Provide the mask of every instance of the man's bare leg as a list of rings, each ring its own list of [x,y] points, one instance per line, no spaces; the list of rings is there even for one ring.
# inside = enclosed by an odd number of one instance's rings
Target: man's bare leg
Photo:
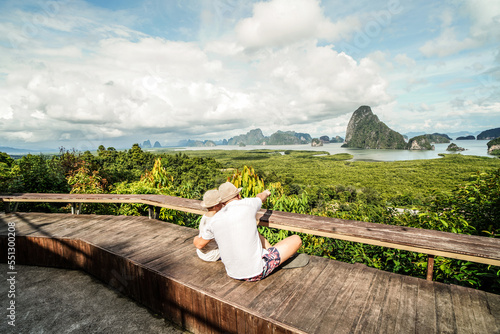
[[[292,235],[274,245],[273,247],[274,247],[279,251],[281,259],[281,263],[285,262],[288,259],[297,252],[297,250],[301,247],[302,243],[301,238],[297,235]]]

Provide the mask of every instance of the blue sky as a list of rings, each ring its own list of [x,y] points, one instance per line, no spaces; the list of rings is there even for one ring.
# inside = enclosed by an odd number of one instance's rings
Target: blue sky
[[[500,126],[500,2],[484,0],[416,1],[350,1],[285,0],[255,1],[218,0],[72,1],[5,0],[0,2],[0,146],[39,148],[56,148],[62,146],[79,150],[93,149],[101,144],[121,148],[148,139],[168,146],[182,139],[226,139],[260,127],[266,136],[280,130],[306,132],[314,137],[344,135],[350,116],[360,105],[369,105],[380,120],[398,132],[451,133],[466,131],[473,133]]]

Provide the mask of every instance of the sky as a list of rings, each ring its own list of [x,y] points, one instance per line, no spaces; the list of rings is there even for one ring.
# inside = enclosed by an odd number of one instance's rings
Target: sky
[[[110,0],[106,1],[88,0],[0,0],[0,146],[35,149],[64,147],[81,151],[96,149],[99,145],[124,149],[147,140],[173,146],[180,140],[225,140],[260,127],[266,137],[279,130],[310,133],[311,137],[345,135],[347,124],[354,111],[361,105],[368,105],[381,121],[400,133],[433,133],[478,132],[500,126],[500,0],[407,1],[339,0],[277,0],[261,1],[229,0]]]

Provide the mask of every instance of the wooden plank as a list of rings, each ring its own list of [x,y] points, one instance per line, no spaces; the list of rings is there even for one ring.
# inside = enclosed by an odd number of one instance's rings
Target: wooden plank
[[[364,306],[359,315],[357,322],[355,322],[351,332],[355,333],[376,333],[381,332],[379,328],[383,312],[379,305],[382,305],[387,295],[390,276],[380,271],[376,271],[375,276],[370,285],[366,294],[367,296]]]
[[[317,279],[327,267],[327,263],[320,258],[315,257],[311,257],[309,263],[306,267],[291,269],[283,269],[280,271],[293,270],[297,272],[297,287],[290,291],[286,298],[282,300],[277,300],[273,296],[272,291],[275,287],[273,286],[263,292],[264,297],[268,294],[271,301],[275,302],[275,306],[271,313],[269,313],[271,317],[279,319],[288,324],[298,328],[302,328],[303,320],[303,313],[305,308],[315,308],[314,304],[310,304],[305,302],[306,297],[311,294],[317,289],[322,289],[322,286],[317,285]],[[287,275],[283,275],[282,277],[289,276]],[[256,307],[257,311],[260,308]],[[285,271],[283,274],[287,274]]]
[[[471,300],[469,294],[464,292],[460,287],[454,285],[450,285],[450,289],[451,295],[452,305],[455,315],[456,325],[457,329],[457,333],[478,333],[476,327],[472,325],[474,322],[472,318],[470,306],[471,304]]]
[[[497,295],[489,293],[487,293],[486,296],[486,300],[489,311],[489,315],[490,313],[494,320],[490,321],[490,331],[493,333],[500,333],[500,297]]]
[[[495,265],[500,265],[500,239],[455,234],[444,232],[397,226],[370,223],[304,215],[292,214],[280,212],[272,217],[261,218],[260,224],[266,226],[351,241],[365,243],[373,245],[399,249],[446,257]]]
[[[207,323],[210,325],[210,332],[220,332],[221,325],[222,321],[221,316],[221,302],[214,298],[208,296],[205,298],[206,318]]]
[[[314,332],[314,330],[322,320],[324,316],[329,310],[331,305],[336,302],[340,291],[342,291],[345,279],[353,269],[352,265],[336,261],[328,261],[328,264],[324,271],[320,274],[316,282],[317,283],[317,287],[311,291],[304,299],[304,304],[309,306],[304,307],[303,305],[297,307],[297,311],[302,310],[302,316],[295,318],[297,319],[291,318],[292,324],[300,322],[302,328],[307,332]]]
[[[237,311],[234,306],[227,303],[221,303],[220,310],[220,325],[221,332],[226,333],[237,333]]]
[[[308,265],[302,268],[297,268],[297,270],[290,270],[285,274],[280,270],[272,274],[263,280],[258,282],[241,282],[241,284],[229,293],[224,296],[225,299],[256,310],[262,313],[274,318],[273,312],[280,307],[288,300],[291,294],[299,288],[302,283],[300,279],[304,277],[304,272],[310,272],[313,267]]]
[[[364,266],[358,265],[353,265],[351,270],[344,279],[338,293],[322,317],[311,328],[311,332],[318,333],[331,333],[333,329],[340,333],[347,332],[351,327],[351,323],[344,323],[343,320],[347,313],[352,312],[352,307],[356,305],[360,301],[354,301],[354,304],[351,305],[352,296],[357,288],[359,281],[370,281],[374,273],[366,271]],[[369,277],[364,277],[365,272]]]
[[[417,308],[416,327],[416,333],[427,334],[433,333],[437,333],[437,327],[436,308],[434,290],[435,285],[428,281],[420,280],[418,282]]]
[[[191,302],[193,306],[193,317],[197,320],[193,324],[193,328],[190,330],[194,333],[211,333],[212,331],[210,325],[208,325],[206,313],[207,309],[205,304],[205,300],[206,296],[205,294],[199,291],[192,291],[191,298]]]
[[[31,193],[29,194],[24,194],[0,195],[0,199],[4,202],[49,202],[72,203],[136,203],[153,205],[202,215],[205,211],[200,206],[201,201],[170,196],[160,195],[142,195],[120,194],[67,194]]]
[[[441,333],[455,333],[458,331],[456,318],[452,300],[450,286],[448,285],[438,283],[434,285],[436,318],[437,319],[436,324],[437,325],[436,332]]]
[[[482,291],[477,290],[467,289],[467,293],[468,293],[471,299],[470,310],[473,316],[473,321],[475,325],[477,331],[483,333],[493,333],[498,332],[499,328],[497,327],[498,319],[496,321],[495,318],[500,314],[492,314],[486,293]]]
[[[337,333],[352,333],[354,330],[357,324],[364,306],[366,304],[369,297],[369,289],[373,284],[373,280],[375,279],[377,271],[372,268],[365,267],[361,269],[362,271],[363,279],[357,281],[353,284],[353,288],[343,301],[344,306],[341,312],[341,317],[334,322],[323,322],[319,328],[319,332],[327,334],[329,329],[335,328]]]
[[[417,308],[418,286],[419,279],[412,277],[404,276],[401,281],[401,293],[399,301],[394,333],[414,333],[416,330]]]
[[[387,285],[388,286],[387,291],[385,298],[381,303],[379,307],[381,314],[377,323],[377,329],[379,333],[398,333],[395,329],[399,307],[400,299],[405,297],[401,294],[402,282],[402,276],[398,275],[390,275]]]

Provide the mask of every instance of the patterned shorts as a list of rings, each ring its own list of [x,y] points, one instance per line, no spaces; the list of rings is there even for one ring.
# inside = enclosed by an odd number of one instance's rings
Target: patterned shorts
[[[261,274],[258,275],[251,278],[243,279],[246,281],[252,282],[262,280],[273,272],[275,268],[277,268],[280,264],[281,260],[280,255],[278,251],[275,247],[270,247],[268,250],[268,254],[262,256],[265,262],[265,265]]]

